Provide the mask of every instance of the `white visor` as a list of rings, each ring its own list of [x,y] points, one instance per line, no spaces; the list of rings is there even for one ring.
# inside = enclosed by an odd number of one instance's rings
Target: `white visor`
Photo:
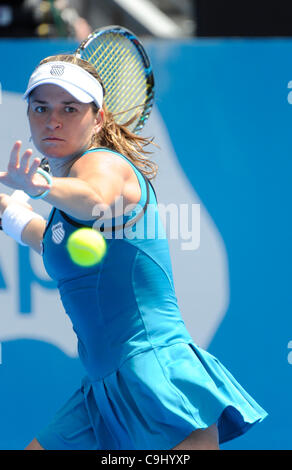
[[[80,102],[85,103],[93,102],[100,108],[102,108],[103,98],[103,92],[102,85],[92,75],[82,68],[80,66],[66,62],[60,61],[53,61],[41,65],[34,71],[29,80],[26,92],[23,96],[23,99],[27,99],[32,91],[33,90],[40,85],[47,84],[54,84],[59,86],[69,93]]]

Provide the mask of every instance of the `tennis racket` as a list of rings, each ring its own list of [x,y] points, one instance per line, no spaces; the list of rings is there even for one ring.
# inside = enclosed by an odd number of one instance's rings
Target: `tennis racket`
[[[76,56],[91,63],[95,68],[101,78],[105,91],[105,96],[104,100],[108,110],[113,113],[115,121],[119,124],[131,123],[127,126],[133,133],[139,133],[143,127],[149,116],[154,102],[154,78],[149,58],[143,46],[138,38],[130,31],[120,26],[108,26],[108,27],[97,30],[90,34],[87,39],[83,41],[75,52]]]

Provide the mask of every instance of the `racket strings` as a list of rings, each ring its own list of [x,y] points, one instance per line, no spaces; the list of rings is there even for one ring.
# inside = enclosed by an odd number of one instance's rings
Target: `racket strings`
[[[140,76],[139,80],[133,73],[132,77],[126,76],[122,78],[124,82],[120,83],[120,87],[115,87],[111,89],[111,98],[108,102],[108,108],[113,109],[125,110],[127,109],[131,110],[139,105],[143,105],[146,99],[147,94],[147,90],[145,89],[144,78]],[[131,85],[133,76],[136,79],[134,90]]]
[[[116,108],[118,100],[121,109],[132,104],[134,105],[138,102],[143,102],[147,93],[145,90],[145,69],[139,56],[134,47],[125,49],[121,43],[111,41],[107,44],[100,44],[95,48],[93,45],[88,51],[88,56],[87,60],[91,62],[95,67],[99,69],[100,75],[105,86],[107,93],[110,98],[107,103],[108,108]],[[135,85],[136,93],[132,93],[132,82],[135,81]],[[107,58],[109,53],[113,54],[113,59],[109,62]],[[139,87],[142,89],[139,95]]]
[[[115,56],[108,66],[108,63],[103,63],[97,60],[93,62],[97,67],[96,62],[99,62],[100,72],[101,76],[104,75],[103,81],[107,84],[107,88],[110,98],[110,100],[113,104],[118,98],[121,99],[121,93],[124,97],[123,101],[127,104],[132,96],[132,101],[135,102],[134,97],[136,95],[131,95],[132,88],[131,90],[132,81],[135,81],[135,87],[144,86],[144,82],[145,78],[144,71],[137,59],[129,52],[119,55],[119,51],[115,51]],[[140,75],[140,80],[138,80],[138,75]],[[119,107],[123,107],[122,102]],[[91,57],[89,61],[92,61]]]
[[[94,43],[91,43],[91,47],[85,52],[87,60],[91,62],[96,69],[99,69],[101,74],[106,73],[104,74],[109,76],[105,78],[108,84],[111,80],[111,76],[113,80],[114,78],[113,73],[115,69],[116,63],[119,59],[119,54],[122,49],[122,44],[115,44],[112,42],[106,43],[105,41],[98,44],[96,40]],[[110,53],[111,61],[107,60]]]
[[[92,37],[91,39],[80,48],[81,57],[91,63],[98,72],[105,89],[105,101],[107,108],[115,117],[115,121],[119,124],[127,124],[131,123],[131,130],[134,131],[143,127],[144,121],[148,118],[153,102],[153,80],[150,67],[144,53],[140,51],[138,41],[132,41],[132,37],[124,35],[115,31]]]

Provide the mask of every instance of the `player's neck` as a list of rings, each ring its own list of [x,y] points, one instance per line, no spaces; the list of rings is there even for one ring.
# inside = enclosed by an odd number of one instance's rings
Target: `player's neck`
[[[50,169],[53,176],[58,177],[64,177],[68,176],[69,173],[72,166],[74,162],[80,158],[84,153],[87,149],[80,149],[76,154],[70,155],[60,158],[51,157],[47,158],[49,163]]]

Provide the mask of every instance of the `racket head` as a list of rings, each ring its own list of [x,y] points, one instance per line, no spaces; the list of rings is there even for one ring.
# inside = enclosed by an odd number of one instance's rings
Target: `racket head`
[[[127,126],[133,133],[139,133],[143,127],[149,116],[154,102],[154,78],[151,64],[148,56],[140,40],[129,30],[120,26],[110,26],[93,31],[87,39],[83,41],[75,52],[76,56],[91,63],[98,73],[100,77],[105,90],[105,95],[104,100],[108,110],[113,113],[115,121],[119,124],[125,124],[131,120],[133,121]]]

